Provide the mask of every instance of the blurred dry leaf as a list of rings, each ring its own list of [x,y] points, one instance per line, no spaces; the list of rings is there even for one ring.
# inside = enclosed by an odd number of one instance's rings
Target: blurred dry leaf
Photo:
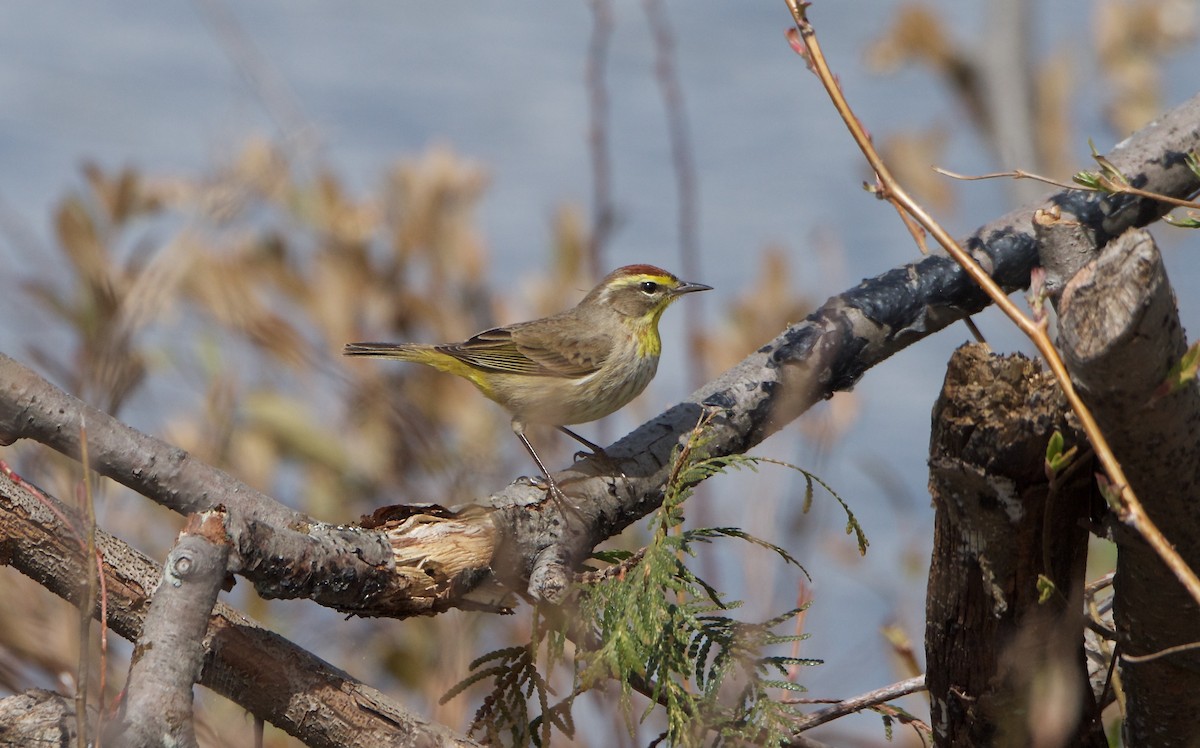
[[[143,190],[140,173],[128,168],[124,169],[111,178],[95,164],[88,161],[83,167],[84,173],[98,204],[102,206],[107,223],[120,225],[137,216],[157,212],[161,205],[154,193]]]
[[[111,259],[105,246],[100,240],[100,228],[81,196],[74,195],[61,202],[55,216],[55,233],[60,247],[81,281],[95,287],[107,286],[109,282],[108,272]]]
[[[975,62],[968,48],[952,39],[936,10],[919,2],[909,2],[898,6],[891,28],[867,48],[866,61],[870,69],[879,74],[893,74],[905,66],[912,64],[923,64],[944,80],[949,88],[964,105],[972,121],[977,127],[986,128],[986,109]]]
[[[1069,50],[1059,49],[1037,68],[1034,81],[1035,99],[1034,137],[1040,165],[1038,170],[1048,176],[1063,179],[1068,178],[1077,167],[1071,156],[1072,152],[1071,141],[1073,134],[1070,119],[1071,104],[1076,78],[1074,67],[1075,55]]]
[[[553,250],[551,258],[549,275],[522,278],[520,298],[529,300],[524,308],[508,309],[506,313],[514,319],[529,319],[553,314],[576,304],[600,279],[591,279],[586,260],[589,242],[585,214],[578,206],[563,205],[556,210],[553,217]]]
[[[140,198],[140,178],[127,170],[111,180],[96,165],[85,166],[87,191],[66,196],[60,203],[55,214],[55,239],[69,271],[51,281],[30,278],[21,285],[27,294],[76,333],[79,342],[73,351],[49,350],[38,344],[31,345],[33,358],[58,375],[68,388],[107,412],[115,413],[146,376],[145,359],[134,338],[168,304],[170,295],[161,293],[173,277],[168,265],[146,261],[152,244],[125,241],[133,219],[158,209],[158,200]]]
[[[948,181],[931,168],[942,161],[942,153],[950,135],[941,127],[933,127],[920,132],[895,132],[885,137],[878,148],[896,178],[916,195],[921,202],[940,212],[951,210],[954,205],[954,193]]]
[[[271,354],[275,359],[293,366],[302,366],[308,359],[308,349],[302,334],[290,321],[274,310],[277,306],[267,279],[273,280],[275,290],[286,273],[284,263],[276,263],[269,269],[254,265],[252,239],[249,251],[243,246],[238,254],[228,255],[201,248],[196,248],[183,290],[198,310],[210,315],[219,324],[245,337],[260,349]]]
[[[1195,0],[1105,0],[1098,4],[1094,17],[1095,38],[1099,63],[1111,85],[1111,100],[1106,110],[1112,127],[1123,136],[1145,125],[1161,110],[1162,87],[1160,67],[1165,56],[1196,39],[1197,11]]]
[[[867,50],[867,64],[877,74],[892,74],[907,65],[922,64],[943,80],[947,89],[963,107],[973,125],[996,156],[1000,168],[1022,168],[1060,177],[1068,176],[1072,166],[1065,158],[1070,152],[1069,115],[1075,77],[1072,65],[1075,56],[1068,50],[1059,50],[1033,69],[1030,127],[1035,130],[1022,136],[1033,140],[1037,163],[1006,164],[1012,149],[999,142],[1000,133],[989,111],[985,79],[981,67],[981,46],[952,38],[937,10],[918,2],[909,2],[898,7],[892,26]],[[890,164],[910,163],[902,182],[918,185],[921,193],[941,206],[949,207],[947,186],[936,187],[919,162],[930,152],[936,153],[945,144],[947,133],[939,127],[924,134],[896,136],[898,143],[888,144],[887,155]],[[1017,75],[1017,71],[1004,67],[1002,74]]]
[[[392,245],[398,261],[423,253],[430,262],[433,284],[438,285],[450,276],[478,280],[482,275],[484,261],[483,242],[474,226],[474,210],[489,180],[480,168],[460,159],[445,147],[434,147],[418,160],[400,162],[391,172],[383,193],[389,198],[385,210],[392,229]]]
[[[772,339],[790,324],[800,321],[813,307],[811,301],[792,288],[788,254],[781,246],[770,246],[762,252],[760,270],[754,281],[730,306],[717,330],[705,339],[696,342],[710,371],[724,371],[742,359],[748,352]]]

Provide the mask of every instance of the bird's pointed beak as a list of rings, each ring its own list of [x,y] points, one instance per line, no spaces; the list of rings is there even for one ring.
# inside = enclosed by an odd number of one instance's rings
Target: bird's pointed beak
[[[689,293],[709,290],[713,290],[711,286],[703,284],[684,281],[673,290],[672,294],[677,296]]]

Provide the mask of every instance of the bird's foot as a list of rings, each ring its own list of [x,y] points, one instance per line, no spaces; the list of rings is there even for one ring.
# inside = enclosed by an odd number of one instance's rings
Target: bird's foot
[[[559,426],[558,429],[586,447],[587,451],[580,450],[573,455],[576,462],[585,459],[592,459],[596,461],[604,472],[619,474],[622,478],[626,478],[625,474],[620,469],[619,461],[609,456],[603,447],[582,437],[566,427]]]
[[[610,463],[614,462],[603,448],[598,447],[595,449],[576,451],[573,456],[575,462],[591,458],[606,463]]]
[[[570,513],[581,517],[579,509],[569,503],[567,495],[559,486],[557,482],[547,476],[537,476],[533,477],[521,476],[516,482],[534,487],[547,493],[539,503],[543,504],[548,501],[552,502],[564,513]]]

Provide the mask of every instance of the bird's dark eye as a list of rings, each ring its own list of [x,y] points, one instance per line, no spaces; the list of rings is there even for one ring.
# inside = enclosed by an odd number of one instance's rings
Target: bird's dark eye
[[[653,281],[644,281],[640,283],[640,289],[647,294],[655,294],[660,288],[659,284]]]

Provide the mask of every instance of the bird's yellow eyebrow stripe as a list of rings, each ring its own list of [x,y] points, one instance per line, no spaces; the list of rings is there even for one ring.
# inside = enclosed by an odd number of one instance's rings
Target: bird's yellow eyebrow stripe
[[[652,281],[665,286],[672,286],[678,283],[676,279],[670,276],[662,275],[640,274],[623,277],[617,280],[623,285],[635,285],[647,281]]]

